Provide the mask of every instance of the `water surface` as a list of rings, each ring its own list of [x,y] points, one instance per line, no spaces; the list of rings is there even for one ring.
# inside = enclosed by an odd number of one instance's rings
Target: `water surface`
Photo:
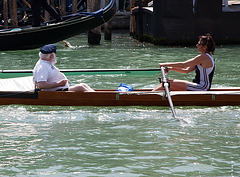
[[[206,107],[176,107],[177,115],[185,120],[183,123],[173,120],[169,107],[77,107],[8,105],[10,106],[0,106],[0,176],[115,176],[204,176],[240,176],[240,120],[240,106]],[[88,46],[86,33],[67,40],[76,48],[65,48],[61,42],[57,43],[58,51],[57,55],[58,59],[57,67],[61,69],[69,69],[80,68],[84,69],[141,68],[157,68],[159,62],[182,61],[198,55],[196,47],[172,46],[154,46],[150,44],[137,42],[129,37],[128,32],[115,31],[112,42],[102,41],[100,46]],[[232,46],[218,46],[214,56],[216,60],[216,72],[213,82],[213,87],[240,87],[239,56],[240,46]],[[131,85],[135,88],[153,88],[158,84],[157,75],[153,76],[97,75],[93,76],[70,76],[69,79],[74,83],[85,82],[95,89],[102,89],[106,88],[117,89],[118,85],[123,82]],[[39,48],[34,50],[0,52],[0,69],[32,69],[38,59]],[[193,75],[179,74],[171,71],[167,77],[172,78],[192,80]]]

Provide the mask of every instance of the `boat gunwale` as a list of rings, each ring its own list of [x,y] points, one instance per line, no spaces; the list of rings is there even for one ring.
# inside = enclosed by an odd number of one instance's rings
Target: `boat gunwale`
[[[113,89],[97,89],[94,91],[90,92],[86,92],[68,91],[40,91],[36,90],[22,91],[21,90],[17,91],[1,91],[0,89],[0,94],[3,93],[33,93],[31,94],[38,93],[46,93],[50,94],[52,93],[57,94],[55,93],[68,94],[68,93],[75,94],[100,94],[105,93],[105,94],[109,93],[110,94],[112,93],[122,95],[127,95],[140,94],[142,93],[148,95],[157,94],[162,94],[166,91],[152,91],[152,89],[134,89],[133,91],[125,92],[120,92]],[[240,87],[229,87],[225,88],[214,88],[209,91],[172,91],[169,93],[173,96],[182,95],[211,95],[215,94],[220,95],[231,95],[233,94],[240,95]],[[1,95],[0,97],[1,99]]]

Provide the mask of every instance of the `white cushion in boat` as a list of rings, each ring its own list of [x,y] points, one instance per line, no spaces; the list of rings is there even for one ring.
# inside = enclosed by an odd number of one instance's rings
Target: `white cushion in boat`
[[[12,78],[8,79],[0,79],[0,91],[33,91],[35,88],[33,78],[33,76],[29,76],[27,77]]]

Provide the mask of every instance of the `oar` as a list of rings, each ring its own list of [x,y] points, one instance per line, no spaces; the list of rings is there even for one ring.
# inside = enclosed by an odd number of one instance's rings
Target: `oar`
[[[166,94],[167,94],[168,101],[171,108],[172,113],[174,118],[178,120],[180,119],[177,119],[175,110],[174,109],[173,103],[171,97],[169,89],[169,85],[166,78],[165,73],[165,68],[163,67],[161,67],[161,71],[163,79],[162,78],[163,85],[165,89]]]
[[[160,72],[162,70],[158,69],[61,69],[60,71],[64,73],[64,74],[68,76],[75,75],[99,75],[116,74],[137,75],[154,75]],[[32,70],[0,70],[0,78],[4,78],[30,76],[32,75]]]

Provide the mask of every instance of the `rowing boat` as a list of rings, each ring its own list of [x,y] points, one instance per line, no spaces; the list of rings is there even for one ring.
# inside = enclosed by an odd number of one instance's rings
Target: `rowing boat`
[[[9,105],[13,104],[30,105],[39,105],[62,106],[169,106],[168,100],[166,99],[166,95],[164,91],[152,92],[151,89],[138,89],[131,92],[116,92],[116,90],[96,90],[96,92],[87,92],[83,93],[70,91],[39,91],[35,90],[29,91],[0,91],[0,105]],[[238,106],[240,105],[240,87],[238,88],[216,88],[209,91],[171,91],[171,95],[174,106]]]
[[[224,106],[228,105],[235,106],[240,105],[240,87],[230,88],[215,88],[208,91],[172,91],[166,94],[166,91],[150,91],[153,89],[137,89],[127,92],[119,92],[115,90],[97,90],[94,92],[83,92],[85,93],[69,91],[40,91],[35,89],[33,80],[33,76],[26,76],[28,77],[23,77],[0,79],[0,105],[22,104],[23,105],[40,105],[63,106],[169,106],[167,94],[171,98],[174,106]],[[73,70],[77,73],[81,71],[88,72],[99,73],[103,72],[104,74],[109,73],[134,72],[138,73],[155,72],[159,72],[159,69],[131,69],[127,70],[117,69],[107,69],[105,70]]]
[[[63,40],[74,36],[87,31],[101,25],[105,23],[114,17],[116,13],[116,7],[115,0],[111,0],[108,5],[104,8],[92,13],[86,13],[82,12],[68,16],[64,17],[64,21],[57,23],[53,22],[53,23],[49,22],[47,25],[38,27],[27,27],[14,29],[10,29],[0,30],[0,50],[21,50],[38,48],[46,44],[58,42]]]

